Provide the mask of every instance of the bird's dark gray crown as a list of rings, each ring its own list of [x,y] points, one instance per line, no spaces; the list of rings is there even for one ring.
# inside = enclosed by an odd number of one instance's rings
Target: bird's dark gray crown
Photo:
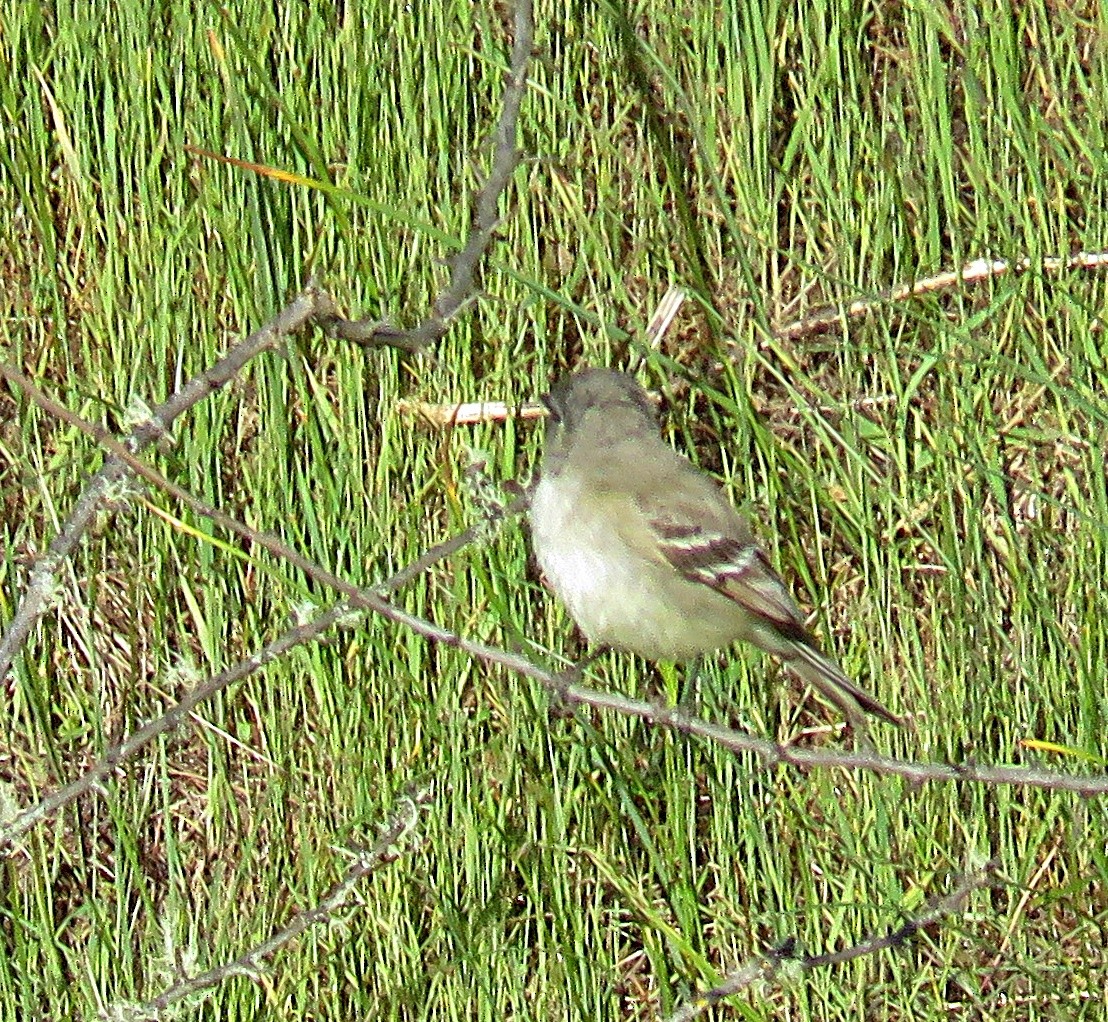
[[[600,408],[610,409],[614,413],[633,408],[652,424],[655,420],[654,411],[646,391],[628,374],[604,368],[586,368],[560,379],[543,399],[553,421],[567,430],[573,430],[590,411]]]

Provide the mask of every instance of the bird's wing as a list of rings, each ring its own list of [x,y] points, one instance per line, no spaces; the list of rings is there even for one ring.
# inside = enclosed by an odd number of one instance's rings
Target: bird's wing
[[[729,506],[706,512],[705,503],[689,506],[668,499],[664,507],[654,507],[647,516],[648,527],[654,532],[661,555],[686,578],[704,584],[735,602],[751,614],[754,634],[748,636],[755,644],[788,660],[802,676],[842,709],[857,730],[866,731],[858,707],[900,726],[903,721],[849,679],[835,663],[824,655],[804,623],[800,610],[765,555],[757,545],[745,522]]]
[[[657,538],[659,548],[668,562],[686,577],[708,586],[740,605],[784,638],[806,645],[814,645],[814,639],[804,625],[800,611],[763,552],[755,543],[743,524],[738,528],[717,528],[694,521],[692,515],[682,515],[679,508],[671,508],[650,518],[650,525]]]

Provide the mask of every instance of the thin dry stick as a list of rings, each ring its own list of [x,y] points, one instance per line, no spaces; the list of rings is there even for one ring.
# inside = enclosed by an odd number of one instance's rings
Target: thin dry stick
[[[420,418],[433,427],[442,428],[463,425],[470,425],[505,421],[510,418],[527,420],[543,418],[547,413],[544,405],[537,402],[528,402],[518,405],[513,405],[503,401],[478,401],[451,403],[434,403],[417,400],[403,399],[397,402],[396,409],[401,414]]]
[[[841,963],[905,944],[919,932],[958,909],[971,892],[990,883],[997,867],[996,862],[990,862],[983,868],[963,876],[952,891],[931,901],[921,914],[911,919],[884,937],[872,937],[839,952],[812,956],[797,955],[793,940],[768,953],[749,960],[727,974],[719,984],[669,1016],[667,1022],[689,1022],[726,999],[759,980],[770,980],[788,962],[793,962],[805,971]]]
[[[146,420],[135,427],[123,442],[128,453],[137,453],[167,433],[180,415],[225,385],[256,355],[275,346],[280,339],[321,318],[332,318],[336,309],[329,295],[313,285],[309,286],[265,325],[234,346],[214,365],[190,381],[163,403],[152,410]],[[99,510],[110,501],[120,482],[128,473],[126,463],[118,457],[108,457],[100,470],[89,481],[62,530],[35,564],[25,593],[11,621],[0,637],[0,680],[5,677],[30,631],[46,609],[60,565],[74,550]],[[12,368],[0,366],[0,373],[11,379]]]
[[[801,748],[780,744],[688,715],[678,709],[648,703],[617,694],[603,693],[578,685],[561,688],[555,683],[554,690],[565,704],[578,704],[611,711],[677,732],[706,739],[734,752],[752,753],[769,765],[785,764],[797,767],[865,771],[901,777],[916,785],[932,782],[944,783],[967,781],[993,785],[1008,785],[1070,791],[1087,797],[1108,794],[1108,774],[1070,775],[1032,767],[910,762],[864,751],[843,752],[813,748]],[[477,644],[456,642],[459,647],[485,659],[520,671],[517,658],[497,650],[477,649]],[[520,672],[537,678],[539,673],[525,660],[528,670]]]
[[[898,285],[880,292],[876,298],[855,300],[845,307],[829,307],[821,309],[802,319],[774,329],[774,338],[782,340],[792,340],[826,331],[840,325],[844,319],[859,318],[890,302],[900,302],[913,297],[1008,274],[1026,272],[1035,266],[1049,273],[1058,273],[1066,270],[1081,269],[1094,270],[1108,267],[1108,252],[1080,253],[1068,258],[1051,257],[1034,264],[1027,257],[1014,262],[983,259],[975,260],[957,271],[950,271],[907,284]]]
[[[255,981],[259,979],[268,960],[279,950],[310,928],[330,921],[346,906],[356,886],[361,880],[397,860],[405,850],[405,843],[410,846],[418,825],[420,808],[430,800],[431,792],[426,788],[403,799],[376,842],[368,849],[354,850],[354,861],[343,877],[328,891],[317,905],[296,915],[286,927],[233,961],[198,975],[183,978],[152,1000],[136,1005],[116,1005],[116,1012],[131,1011],[130,1017],[161,1017],[160,1013],[173,1004],[217,985],[232,976],[244,975]]]
[[[499,224],[497,208],[501,194],[505,191],[519,161],[516,140],[519,112],[526,89],[526,74],[532,48],[534,26],[530,0],[518,0],[515,11],[513,48],[501,115],[494,133],[494,156],[489,175],[477,198],[475,222],[464,249],[451,260],[451,280],[448,288],[435,299],[430,316],[410,331],[401,331],[376,323],[344,321],[335,324],[332,329],[336,336],[362,344],[373,344],[377,336],[384,335],[386,343],[419,351],[437,342],[445,333],[451,320],[469,299],[472,293],[477,266],[486,251]]]
[[[101,790],[104,783],[122,763],[155,738],[183,724],[196,707],[235,682],[245,678],[273,662],[292,649],[319,636],[341,621],[351,610],[347,604],[339,604],[302,625],[287,631],[253,655],[210,677],[187,693],[180,701],[159,717],[146,723],[121,743],[109,749],[94,766],[74,780],[51,793],[0,826],[0,858],[13,854],[19,837],[39,822],[90,791]]]
[[[643,349],[656,350],[660,348],[661,342],[686,298],[685,290],[672,285],[659,302],[646,327],[643,342]],[[633,359],[627,371],[635,374],[646,357],[640,353],[642,349],[638,349],[638,357]]]
[[[1009,922],[996,954],[986,971],[986,977],[994,976],[1010,944],[1013,934],[1023,918],[1028,906],[1038,890],[1040,882],[1049,870],[1065,840],[1060,833],[1055,839],[1047,854],[1027,884],[1021,895],[1020,899],[1010,917]]]

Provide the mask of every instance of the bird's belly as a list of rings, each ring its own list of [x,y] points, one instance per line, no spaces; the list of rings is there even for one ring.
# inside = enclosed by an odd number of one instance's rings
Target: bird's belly
[[[622,648],[652,660],[687,660],[730,644],[736,637],[736,605],[704,585],[684,579],[667,561],[633,554],[607,522],[580,515],[578,502],[576,509],[563,515],[537,515],[543,526],[540,531],[532,517],[535,553],[546,578],[590,643]],[[532,499],[545,500],[541,482]]]

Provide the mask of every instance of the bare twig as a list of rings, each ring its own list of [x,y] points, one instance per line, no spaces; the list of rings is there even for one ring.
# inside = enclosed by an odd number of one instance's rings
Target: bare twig
[[[213,366],[189,382],[149,414],[122,442],[128,452],[137,453],[167,433],[180,415],[233,379],[245,364],[258,354],[274,346],[282,337],[294,333],[313,321],[334,315],[334,305],[329,295],[314,285],[310,285],[268,323],[237,344]],[[0,680],[5,677],[28,634],[47,607],[49,595],[55,588],[58,569],[79,543],[99,509],[111,500],[111,495],[129,470],[122,459],[110,456],[85,488],[64,526],[35,565],[26,591],[11,621],[0,637]],[[16,382],[13,368],[0,362],[0,375]]]
[[[1023,273],[1033,268],[1038,268],[1047,273],[1059,273],[1065,270],[1081,269],[1092,270],[1108,268],[1108,252],[1080,253],[1068,258],[1050,257],[1035,263],[1026,258],[1015,261],[980,259],[967,264],[960,270],[946,272],[908,284],[899,285],[883,290],[874,298],[856,300],[844,307],[827,307],[816,311],[800,320],[791,322],[774,330],[774,338],[781,340],[793,340],[806,336],[821,333],[840,326],[844,320],[859,318],[891,302],[900,302],[912,297],[948,289],[960,284],[972,283],[1013,273]]]
[[[438,341],[445,334],[450,322],[472,295],[477,265],[485,253],[499,224],[497,206],[519,162],[516,140],[519,112],[526,89],[526,73],[531,54],[534,28],[530,0],[517,0],[515,7],[514,38],[509,72],[501,114],[493,136],[494,152],[490,173],[477,197],[475,221],[465,247],[451,261],[451,279],[447,288],[434,301],[430,315],[412,330],[404,331],[382,324],[363,321],[335,320],[330,328],[337,336],[363,344],[382,343],[412,351],[423,350]]]
[[[280,949],[312,927],[331,920],[346,907],[355,888],[361,880],[397,860],[405,850],[404,844],[411,845],[419,823],[419,811],[431,798],[431,789],[425,788],[402,799],[398,808],[386,824],[377,841],[369,849],[353,849],[353,862],[343,877],[328,891],[317,905],[296,915],[281,931],[232,961],[201,974],[183,978],[151,1000],[138,1005],[117,1005],[113,1010],[116,1016],[134,1018],[145,1017],[160,1018],[166,1008],[191,996],[212,988],[232,976],[244,975],[256,980],[261,976],[268,960]]]
[[[883,937],[872,937],[839,952],[810,956],[798,954],[792,940],[764,955],[754,957],[727,974],[719,984],[669,1016],[667,1022],[690,1022],[714,1006],[757,981],[770,979],[787,963],[793,963],[804,971],[845,962],[883,950],[904,945],[920,931],[957,910],[970,893],[990,883],[997,867],[993,861],[983,868],[964,875],[950,892],[931,900],[923,912]]]
[[[992,986],[991,979],[997,974],[997,970],[1007,951],[1014,933],[1024,918],[1029,905],[1039,891],[1039,885],[1048,872],[1064,843],[1064,838],[1060,833],[1051,845],[1046,856],[1024,888],[1018,903],[1010,914],[1009,923],[995,955],[986,971],[982,990],[986,990]]]
[[[386,345],[417,352],[441,336],[470,293],[477,264],[497,227],[496,206],[518,162],[515,140],[518,116],[526,85],[526,70],[532,46],[533,24],[530,0],[520,0],[516,7],[515,39],[501,117],[496,129],[494,161],[490,175],[478,197],[476,224],[466,246],[454,261],[451,285],[435,302],[431,316],[411,332],[399,331],[385,324],[343,319],[330,295],[311,284],[271,321],[234,347],[209,370],[192,380],[151,413],[123,442],[134,454],[167,432],[178,416],[230,381],[251,358],[311,322],[318,322],[335,334],[367,346]],[[31,629],[47,607],[61,563],[71,554],[99,510],[127,471],[117,458],[109,458],[84,490],[66,524],[34,566],[25,594],[13,619],[0,637],[0,679],[4,678]]]
[[[657,350],[686,298],[685,290],[672,285],[663,296],[654,311],[646,327],[641,349]],[[643,360],[641,356],[632,361],[628,368],[628,372],[635,373]]]
[[[252,656],[211,677],[191,691],[164,715],[145,724],[119,745],[110,748],[96,765],[77,779],[47,796],[0,828],[0,852],[34,824],[90,790],[112,774],[119,765],[154,738],[183,723],[191,711],[221,690],[259,670],[296,646],[321,635],[356,608],[373,609],[389,618],[398,612],[384,598],[487,531],[491,523],[487,518],[425,552],[418,560],[371,589],[359,589],[325,570],[287,546],[276,537],[254,530],[203,502],[136,458],[102,428],[84,420],[50,398],[18,371],[0,362],[0,373],[25,391],[32,400],[55,418],[66,422],[98,440],[128,470],[170,494],[197,513],[246,540],[293,564],[314,580],[346,594],[351,599],[290,630]],[[513,515],[525,506],[525,498],[519,498],[503,510],[489,508],[488,517]]]
[[[386,347],[393,347],[414,354],[420,353],[428,343],[414,336],[412,332],[407,332],[391,325],[388,321],[367,319],[351,320],[336,314],[328,319],[324,326],[328,333],[337,338],[349,341],[367,349]]]
[[[1070,775],[1033,767],[911,762],[864,751],[843,751],[783,745],[689,715],[678,709],[653,704],[621,695],[600,692],[576,684],[561,689],[555,681],[553,689],[567,705],[579,704],[614,712],[675,731],[709,740],[731,751],[752,753],[770,765],[785,764],[797,767],[865,771],[901,777],[914,784],[969,781],[993,785],[1008,785],[1071,791],[1087,797],[1108,794],[1108,774]],[[515,655],[502,656],[502,651],[479,651],[470,643],[458,644],[462,649],[520,671]],[[529,669],[521,672],[537,678],[538,672],[524,660]]]

